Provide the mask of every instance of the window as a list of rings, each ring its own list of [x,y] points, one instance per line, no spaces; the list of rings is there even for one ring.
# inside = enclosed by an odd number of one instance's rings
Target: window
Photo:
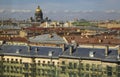
[[[80,65],[80,69],[83,70],[84,70],[84,64],[82,62]]]
[[[10,60],[13,61],[13,59]]]
[[[89,77],[89,73],[87,73],[86,72],[85,77]],[[93,77],[92,75],[91,77]]]
[[[89,71],[89,69],[90,65],[88,64],[86,64],[86,70]]]
[[[69,69],[72,69],[72,62],[69,62]]]
[[[3,58],[3,61],[5,61],[5,58]]]
[[[48,65],[50,65],[50,61],[48,61]]]
[[[111,66],[107,66],[107,74],[108,76],[112,76],[112,67]]]
[[[38,65],[40,65],[40,59],[38,62]]]
[[[20,59],[20,63],[22,63],[22,59]]]
[[[98,71],[95,69],[97,69],[95,64],[92,64],[92,69],[90,70],[94,71]]]
[[[77,63],[74,63],[74,67],[76,70],[77,66]]]
[[[53,66],[55,65],[55,62],[52,62]]]
[[[43,61],[43,65],[45,62],[46,61]]]
[[[42,66],[45,66],[45,62],[44,60]]]
[[[28,68],[28,63],[24,63],[24,67],[27,68]]]
[[[63,66],[65,63],[65,61],[62,61]]]
[[[72,77],[72,73],[69,73],[69,77]]]
[[[40,63],[40,60],[37,62]]]
[[[59,65],[59,62],[56,63]]]
[[[65,72],[66,67],[64,66],[62,66],[61,69],[62,69],[62,73],[66,73]]]
[[[18,63],[18,59],[15,59],[16,63]]]
[[[102,70],[102,65],[97,65],[97,68],[100,73]]]
[[[9,62],[9,58],[7,58],[7,62]]]

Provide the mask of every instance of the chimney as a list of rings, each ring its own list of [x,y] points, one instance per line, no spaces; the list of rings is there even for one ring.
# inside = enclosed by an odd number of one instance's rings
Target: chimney
[[[120,46],[118,46],[118,54],[120,54]]]
[[[28,46],[28,52],[30,52],[31,48],[28,44],[27,48]]]
[[[62,49],[63,53],[65,50],[65,44],[63,44]]]
[[[73,51],[73,46],[70,46],[69,56],[70,55],[72,55]]]
[[[118,52],[117,57],[118,61],[120,58],[119,54],[120,56],[120,46],[118,46]]]
[[[35,52],[37,55],[38,49],[38,48],[35,48]]]
[[[108,55],[109,47],[110,46],[106,45],[105,50],[105,55],[107,58]]]

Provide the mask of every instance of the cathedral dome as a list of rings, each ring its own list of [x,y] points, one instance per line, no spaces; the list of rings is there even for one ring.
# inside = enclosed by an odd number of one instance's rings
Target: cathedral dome
[[[39,22],[43,20],[43,16],[42,9],[41,10],[40,6],[38,6],[35,11],[35,19],[38,23]]]
[[[40,6],[38,6],[36,10],[36,12],[40,12],[41,10]]]

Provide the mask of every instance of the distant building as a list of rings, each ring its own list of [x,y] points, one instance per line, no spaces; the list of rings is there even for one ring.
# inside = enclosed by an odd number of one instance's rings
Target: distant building
[[[43,20],[43,16],[42,9],[41,10],[40,6],[38,6],[35,12],[35,21],[37,22],[41,22]]]

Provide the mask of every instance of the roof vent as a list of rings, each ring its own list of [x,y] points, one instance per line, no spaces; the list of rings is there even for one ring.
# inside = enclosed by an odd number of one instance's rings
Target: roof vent
[[[89,53],[89,57],[94,57],[95,52],[94,51],[90,51]]]

